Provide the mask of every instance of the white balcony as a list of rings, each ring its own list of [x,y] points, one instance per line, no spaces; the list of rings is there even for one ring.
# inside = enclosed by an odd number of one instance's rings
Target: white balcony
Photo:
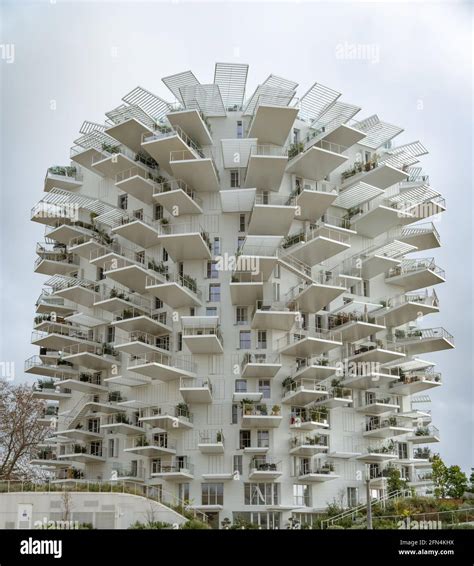
[[[192,464],[186,461],[176,460],[169,463],[163,462],[157,463],[152,467],[151,478],[160,478],[169,481],[188,481],[194,479],[194,468]]]
[[[149,205],[153,204],[153,193],[156,187],[156,183],[154,182],[155,176],[152,172],[141,167],[134,166],[118,173],[115,178],[115,186],[129,195],[139,200],[144,203]]]
[[[261,429],[270,428],[276,428],[280,426],[283,417],[280,414],[280,407],[278,406],[271,407],[264,404],[245,404],[242,410],[242,414],[241,427],[245,429],[250,428],[257,428]]]
[[[325,386],[321,385],[317,380],[303,379],[296,380],[289,378],[288,382],[283,387],[284,391],[281,403],[296,406],[305,406],[311,403],[328,397],[329,394]]]
[[[171,430],[175,431],[182,430],[189,430],[193,428],[193,414],[189,412],[188,408],[178,405],[174,407],[171,405],[163,405],[157,408],[143,409],[139,419],[141,423],[150,425],[153,428],[159,428],[167,431]]]
[[[251,148],[244,185],[246,187],[257,187],[261,190],[266,191],[279,191],[280,187],[288,160],[287,152],[282,147],[271,145],[253,145]]]
[[[367,422],[364,428],[363,436],[366,437],[380,439],[392,438],[396,436],[404,435],[412,432],[414,427],[410,426],[410,420],[405,420],[395,417],[382,418],[372,417],[370,421]]]
[[[179,215],[190,214],[203,214],[203,203],[192,188],[183,181],[178,179],[163,182],[157,185],[153,194],[153,200],[159,204],[172,215],[181,214]]]
[[[437,248],[441,246],[440,236],[433,223],[429,222],[430,223],[417,224],[413,226],[407,226],[401,229],[401,233],[398,237],[399,240],[410,244],[416,246],[418,251],[422,251],[430,249]]]
[[[105,177],[110,178],[115,180],[116,176],[119,172],[123,171],[137,165],[136,158],[135,160],[136,154],[124,146],[112,147],[113,146],[108,146],[97,154],[92,156],[92,170],[97,173]]]
[[[432,371],[432,367],[425,370],[403,371],[391,385],[391,390],[393,394],[406,395],[411,395],[434,388],[438,387],[442,385],[442,377],[440,373]]]
[[[374,362],[384,364],[406,357],[403,349],[400,345],[390,342],[379,340],[374,341],[368,340],[357,345],[353,345],[350,350],[350,354],[348,360],[350,362]]]
[[[288,236],[282,243],[282,249],[285,254],[282,259],[284,259],[287,253],[311,266],[313,266],[350,248],[349,236],[335,228],[331,228],[323,225],[319,225]]]
[[[101,143],[94,142],[97,147],[92,146],[86,147],[77,144],[71,147],[70,152],[70,160],[78,164],[82,167],[91,171],[100,174],[97,170],[93,168],[93,162],[101,158],[103,153],[99,148]],[[117,145],[117,149],[121,146]]]
[[[314,356],[298,360],[292,377],[296,380],[301,379],[306,379],[321,380],[331,376],[337,371],[337,366],[331,366],[326,358],[318,356]]]
[[[158,337],[154,334],[150,334],[142,331],[131,331],[126,337],[119,339],[115,338],[114,347],[117,351],[126,353],[132,356],[141,356],[156,353],[162,353],[163,347],[167,345],[167,339]]]
[[[351,390],[340,385],[335,385],[327,389],[324,395],[320,395],[319,400],[315,401],[312,406],[317,409],[317,407],[323,406],[328,409],[331,409],[341,407],[347,407],[353,404],[352,394]]]
[[[247,235],[244,242],[237,250],[236,255],[235,272],[252,272],[256,281],[258,275],[263,281],[267,281],[272,275],[274,267],[278,263],[279,247],[282,240],[282,236],[249,236]]]
[[[193,307],[202,305],[202,293],[197,287],[195,279],[185,274],[166,274],[164,277],[165,281],[151,277],[147,278],[146,287],[146,291],[172,308]]]
[[[185,316],[181,318],[183,332],[182,337],[183,342],[192,354],[221,354],[224,352],[223,341],[219,326],[219,317],[215,316]]]
[[[73,304],[67,304],[63,298],[56,297],[52,296],[50,290],[43,289],[41,294],[36,303],[36,307],[35,312],[38,314],[50,314],[51,312],[55,312],[59,315],[64,316],[71,314],[77,309],[77,306]]]
[[[440,442],[440,436],[439,431],[435,426],[430,425],[430,426],[419,427],[414,430],[412,434],[407,437],[407,441],[411,442],[413,444],[423,444]]]
[[[301,435],[291,436],[289,444],[289,453],[294,456],[299,456],[310,457],[321,454],[327,453],[329,444],[327,435],[299,434]]]
[[[342,342],[337,334],[328,331],[310,329],[312,330],[302,330],[289,333],[277,340],[277,348],[282,355],[304,358],[322,354],[334,348],[342,346]]]
[[[304,409],[298,409],[296,413],[292,413],[290,417],[290,429],[295,430],[312,431],[320,429],[329,429],[329,420],[328,411],[324,406],[316,407],[311,406]]]
[[[185,403],[207,404],[212,403],[213,399],[212,390],[212,382],[207,378],[193,378],[181,377],[180,382],[179,391]]]
[[[286,295],[286,300],[290,303],[295,303],[301,312],[317,312],[328,305],[347,290],[340,280],[330,279],[327,284],[323,283],[324,279],[322,276],[321,282],[307,282],[296,285],[290,289]]]
[[[238,390],[240,391],[234,391],[232,399],[233,403],[240,403],[245,400],[248,400],[252,402],[259,403],[263,398],[263,392],[248,391],[244,391]]]
[[[381,304],[364,302],[355,300],[350,300],[340,307],[332,311],[328,319],[329,329],[339,333],[343,341],[354,342],[368,337],[386,329],[384,325],[375,323],[375,318],[370,314],[381,307]]]
[[[73,191],[82,186],[83,179],[81,173],[73,166],[54,166],[49,168],[48,167],[44,182],[44,191],[48,192],[55,188]]]
[[[400,266],[390,269],[387,274],[385,279],[386,283],[402,287],[405,292],[432,286],[441,283],[445,283],[445,272],[435,264],[432,257],[427,259],[406,259],[402,261]]]
[[[124,257],[108,260],[103,264],[104,274],[112,280],[127,288],[135,291],[140,294],[145,294],[147,277],[152,276],[158,278],[163,277],[162,268],[153,259],[140,257],[135,254],[135,258],[130,257],[130,259]]]
[[[32,333],[32,344],[51,350],[63,350],[66,346],[82,344],[97,348],[99,344],[95,341],[89,338],[88,334],[71,325],[59,323],[52,323],[46,320],[36,326],[36,330]]]
[[[39,256],[36,260],[34,266],[34,272],[40,274],[52,276],[55,275],[68,275],[74,272],[77,272],[79,268],[79,261],[71,254],[67,253],[65,249],[61,250],[53,250],[48,246],[43,246],[39,244],[37,246],[37,252]]]
[[[454,349],[454,337],[443,328],[421,329],[415,328],[408,330],[395,329],[395,341],[404,347],[407,355],[416,355],[450,349]]]
[[[251,378],[255,377],[260,378],[271,378],[275,376],[282,367],[281,361],[279,355],[257,351],[255,352],[246,352],[243,356],[241,363],[241,374],[243,378]]]
[[[230,283],[229,283],[232,304],[241,306],[246,305],[253,305],[262,300],[263,298],[263,274],[259,272],[258,274],[248,271],[233,272]]]
[[[71,393],[66,389],[63,390],[53,382],[50,382],[40,382],[39,384],[35,384],[32,395],[35,399],[55,401],[59,401],[65,399],[71,399]]]
[[[395,403],[393,398],[390,396],[385,396],[382,394],[367,393],[366,397],[360,405],[356,407],[356,411],[364,415],[371,416],[382,416],[399,410],[400,405]]]
[[[366,135],[366,133],[359,130],[346,124],[340,124],[335,127],[334,128],[335,122],[329,122],[320,135],[322,140],[333,144],[337,144],[348,148],[361,141]],[[328,133],[324,133],[328,130]]]
[[[272,481],[280,478],[283,473],[281,469],[282,465],[281,461],[276,461],[266,456],[254,456],[249,463],[249,469],[248,476],[250,480],[263,481]]]
[[[117,413],[110,415],[104,416],[101,418],[100,429],[102,433],[105,432],[109,434],[119,434],[127,436],[143,434],[143,428],[139,422],[134,418],[132,418],[123,413]]]
[[[203,454],[224,454],[224,436],[222,431],[202,431],[199,435],[198,450]]]
[[[247,233],[254,236],[261,235],[286,236],[293,222],[297,209],[294,198],[280,195],[265,193],[258,193],[256,195],[248,226]]]
[[[367,163],[356,163],[348,170],[341,174],[341,179],[342,187],[344,188],[360,181],[380,189],[384,190],[395,184],[403,181],[408,178],[408,173],[394,167],[385,163],[380,164],[371,161]]]
[[[334,474],[334,468],[332,464],[320,464],[316,462],[302,462],[300,465],[297,475],[299,481],[303,483],[315,482],[319,483],[337,479],[341,476]]]
[[[143,136],[150,135],[152,125],[150,120],[143,117],[149,125],[146,125],[133,115],[130,111],[131,106],[125,108],[120,117],[114,116],[110,126],[105,130],[105,134],[115,139],[126,147],[130,148],[135,152],[141,152],[141,143]],[[108,117],[111,113],[107,113]],[[128,109],[128,116],[126,113]]]
[[[174,455],[176,454],[176,446],[175,442],[169,439],[167,434],[158,434],[153,440],[148,440],[143,433],[139,436],[136,436],[128,440],[124,452],[134,454],[145,457],[152,458]]]
[[[54,434],[58,436],[77,441],[81,442],[85,442],[97,440],[102,440],[102,435],[98,430],[94,430],[86,428],[82,428],[81,423],[75,428],[71,429],[61,430]]]
[[[285,143],[298,113],[298,108],[288,106],[259,103],[256,108],[247,135],[248,138],[254,138],[258,139],[259,143],[281,146]]]
[[[304,178],[318,181],[323,179],[341,165],[347,161],[348,157],[342,154],[348,148],[343,146],[323,140],[319,140],[311,144],[306,150],[305,146],[297,147],[290,147],[289,152],[289,160],[287,170],[288,173],[292,173]]]
[[[98,299],[93,306],[104,310],[113,313],[132,307],[136,309],[140,310],[144,313],[151,311],[151,305],[150,301],[143,298],[138,294],[128,292],[112,287],[102,286],[100,292]]]
[[[52,281],[53,295],[56,297],[60,297],[85,307],[92,307],[98,296],[98,287],[97,283],[64,276],[61,279],[54,277]]]
[[[143,135],[141,147],[159,163],[161,168],[165,170],[168,174],[173,174],[170,162],[170,154],[173,152],[185,152],[189,154],[189,158],[195,160],[198,156],[199,146],[178,126],[174,129],[167,126],[159,126],[156,131]]]
[[[194,153],[188,150],[182,151],[172,151],[170,155],[170,163],[172,170],[173,177],[182,180],[199,192],[216,192],[220,190],[219,177],[214,161],[212,150],[208,148],[198,150],[198,158],[194,158]]]
[[[106,251],[110,244],[98,234],[93,233],[90,235],[81,235],[70,240],[68,244],[68,251],[89,261],[91,257],[98,256],[100,253],[105,255]]]
[[[389,446],[385,446],[381,446],[373,447],[368,447],[361,450],[361,454],[355,458],[357,460],[367,464],[380,464],[394,460],[398,460],[398,452],[395,451],[393,447]]]
[[[208,233],[195,223],[180,223],[178,224],[167,224],[161,226],[157,242],[163,245],[172,259],[176,262],[187,260],[209,260],[212,258],[210,241]]]
[[[71,460],[83,463],[96,463],[105,461],[105,454],[101,446],[83,445],[76,444],[74,445],[68,445],[61,447],[64,452],[58,455],[58,459]]]
[[[111,232],[120,236],[135,244],[141,248],[148,248],[158,245],[159,227],[159,223],[146,216],[141,209],[129,214],[123,214],[117,211]]]
[[[286,307],[284,303],[274,303],[264,304],[264,301],[257,301],[257,302],[251,325],[252,329],[269,329],[287,331],[291,329],[300,318],[300,313],[295,310],[292,310]]]
[[[372,314],[377,321],[382,323],[389,327],[396,327],[418,319],[418,317],[439,312],[439,304],[438,297],[433,289],[430,295],[427,292],[423,293],[402,294],[380,302],[384,303],[382,308]]]
[[[120,364],[118,353],[109,346],[102,346],[82,344],[68,346],[63,348],[63,359],[76,365],[98,370],[108,370]]]
[[[320,219],[337,197],[337,191],[324,181],[312,181],[303,180],[303,182],[296,187],[292,194],[296,198],[295,202],[298,208],[296,215],[297,220],[304,220],[314,222]]]
[[[142,332],[159,336],[167,335],[172,333],[172,327],[168,323],[169,317],[167,312],[151,310],[144,313],[142,309],[130,307],[125,309],[121,309],[115,313],[114,319],[112,323],[114,327],[127,332],[141,331]]]
[[[50,363],[44,362],[40,356],[33,356],[26,360],[25,359],[24,368],[24,372],[29,374],[63,379],[67,376],[73,376],[77,375],[77,369],[70,367],[69,365],[63,364],[59,357],[54,361],[57,363]],[[55,390],[53,389],[51,393]]]
[[[350,215],[351,226],[356,230],[358,234],[369,238],[373,238],[395,227],[416,221],[416,217],[410,212],[399,207],[397,203],[392,202],[383,194],[367,202],[362,203],[347,213]]]
[[[359,362],[362,363],[366,363],[367,367],[366,370],[362,368],[356,372],[349,372],[345,374],[342,384],[347,387],[353,389],[360,389],[364,390],[377,387],[386,388],[397,381],[398,381],[398,375],[394,375],[387,372],[373,370],[371,367],[372,362]]]
[[[107,387],[103,383],[100,374],[100,372],[95,374],[91,373],[81,372],[77,377],[64,379],[57,382],[57,387],[63,387],[72,391],[76,391],[87,394],[99,394],[107,392]]]
[[[164,354],[152,353],[136,358],[130,361],[127,369],[132,372],[151,379],[165,382],[176,380],[182,377],[188,377],[192,378],[196,377],[196,367],[194,363],[187,358],[182,358],[174,357],[168,354]]]
[[[208,126],[205,122],[204,116],[197,109],[191,109],[189,110],[181,110],[168,113],[166,117],[172,127],[176,130],[179,128],[187,134],[191,139],[196,141],[201,146],[212,145],[213,141]]]

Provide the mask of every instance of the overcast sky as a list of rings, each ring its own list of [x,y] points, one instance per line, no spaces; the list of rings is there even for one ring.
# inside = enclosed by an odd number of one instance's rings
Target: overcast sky
[[[361,118],[377,113],[380,118],[404,128],[400,143],[420,140],[431,152],[421,160],[434,188],[446,196],[448,209],[438,224],[443,248],[416,254],[423,257],[436,256],[437,264],[447,271],[448,283],[436,287],[441,303],[441,314],[426,318],[425,327],[443,326],[455,336],[456,350],[427,356],[438,364],[445,385],[429,393],[432,408],[433,424],[441,429],[442,443],[434,447],[449,464],[460,464],[467,472],[473,464],[472,328],[472,72],[471,3],[449,2],[372,3],[352,2],[239,2],[229,3],[172,1],[141,3],[33,1],[2,2],[1,58],[2,131],[1,136],[2,181],[1,204],[1,362],[15,362],[17,380],[32,379],[23,375],[23,361],[38,351],[30,343],[34,305],[45,277],[33,273],[36,242],[43,239],[43,227],[29,221],[31,207],[41,199],[44,175],[48,165],[68,163],[69,149],[84,118],[103,123],[104,113],[118,105],[122,96],[138,84],[168,99],[170,95],[160,78],[191,68],[202,83],[212,82],[215,61],[250,63],[248,92],[272,73],[300,82],[299,96],[316,80],[343,93],[342,100],[362,106]],[[360,58],[349,58],[353,46],[359,48]]]

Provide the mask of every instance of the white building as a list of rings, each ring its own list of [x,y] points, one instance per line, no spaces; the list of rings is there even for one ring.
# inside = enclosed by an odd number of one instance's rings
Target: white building
[[[316,82],[306,93],[297,94],[297,83],[271,74],[246,98],[247,65],[217,63],[213,84],[201,84],[190,70],[162,79],[176,100],[171,104],[140,87],[125,95],[118,107],[106,113],[105,125],[85,121],[71,151],[71,165],[47,170],[42,200],[32,209],[32,220],[46,225],[44,243],[38,244],[35,272],[49,276],[38,302],[32,342],[41,351],[26,362],[26,372],[41,376],[35,395],[49,402],[44,420],[53,430],[34,463],[55,470],[56,481],[121,480],[160,487],[208,516],[213,525],[239,517],[267,528],[283,527],[292,516],[307,522],[334,500],[348,507],[364,501],[366,474],[374,497],[387,496],[387,470],[395,466],[413,487],[429,488],[429,443],[440,441],[429,412],[420,410],[430,388],[441,386],[441,377],[424,354],[453,347],[453,337],[431,321],[440,308],[434,286],[445,281],[444,273],[431,256],[441,242],[433,221],[446,205],[421,169],[420,160],[427,151],[419,141],[400,145],[394,140],[403,129],[382,120],[341,99],[340,93]]]

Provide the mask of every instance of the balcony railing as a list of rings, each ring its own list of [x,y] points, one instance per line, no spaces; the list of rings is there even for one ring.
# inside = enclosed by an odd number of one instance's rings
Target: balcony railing
[[[249,467],[249,473],[258,472],[281,472],[281,461],[276,461],[275,459],[264,456],[255,456],[250,460]]]
[[[170,273],[164,273],[164,281],[155,279],[157,278],[147,276],[146,281],[146,287],[152,286],[161,285],[165,283],[176,283],[180,286],[187,289],[195,295],[200,301],[202,298],[202,292],[198,289],[196,281],[197,280],[186,274]]]
[[[47,169],[46,176],[53,179],[57,177],[60,179],[65,178],[70,179],[74,181],[82,181],[83,177],[81,172],[74,166],[52,166]]]
[[[158,184],[155,189],[154,195],[164,194],[164,193],[177,190],[181,190],[197,203],[196,204],[202,208],[203,204],[202,200],[189,185],[182,180],[178,179],[176,180],[169,180]]]
[[[130,319],[146,316],[146,317],[155,321],[163,325],[168,326],[168,321],[169,313],[165,311],[152,309],[145,311],[141,308],[137,308],[132,306],[129,308],[123,308],[113,313],[115,322],[124,321]]]
[[[199,444],[224,444],[224,435],[221,430],[217,431],[212,431],[206,430],[199,432]]]
[[[138,342],[155,347],[164,349],[169,350],[169,340],[164,337],[159,337],[148,333],[143,331],[133,331],[128,333],[125,337],[121,338],[116,338],[114,342],[115,347],[134,342]]]
[[[289,199],[299,196],[303,191],[330,193],[336,192],[336,189],[333,185],[326,181],[313,181],[313,180],[306,182],[303,179],[303,183],[297,184],[295,188],[291,192]]]
[[[297,381],[292,380],[287,382],[283,384],[283,395],[286,396],[287,394],[299,391],[299,390],[310,391],[323,394],[327,392],[327,386],[323,385],[315,380],[306,379],[296,380]]]
[[[439,383],[441,384],[442,380],[442,374],[438,372],[434,372],[432,367],[425,370],[419,371],[401,372],[403,371],[399,370],[399,381],[392,384],[393,387],[400,383],[407,384],[414,383],[418,383],[427,381]]]
[[[63,348],[63,354],[67,356],[84,353],[100,356],[109,356],[115,359],[119,358],[119,353],[114,350],[110,345],[95,346],[87,344],[74,344]]]
[[[426,447],[422,448],[418,448],[414,449],[413,454],[413,458],[416,459],[430,460],[430,462],[432,458],[432,454],[430,449]]]
[[[288,157],[288,150],[284,147],[268,144],[253,144],[250,149],[250,156],[273,157]]]
[[[411,428],[409,425],[409,421],[397,418],[398,417],[390,417],[385,419],[372,419],[365,423],[364,427],[364,431],[366,432],[378,430],[390,427]]]
[[[155,171],[147,169],[140,167],[135,166],[118,173],[115,178],[115,182],[116,184],[133,177],[138,176],[151,183],[152,186],[155,187],[155,183],[159,181],[162,177],[158,176]]]
[[[440,277],[445,278],[445,271],[437,266],[434,261],[434,258],[426,258],[421,259],[412,259],[408,260],[406,259],[402,261],[401,265],[388,269],[387,278],[396,277],[402,275],[428,270],[432,271]]]
[[[289,440],[290,449],[293,449],[301,447],[314,446],[328,448],[329,446],[329,437],[326,435],[301,435],[299,436],[294,436]]]
[[[212,383],[209,378],[196,378],[180,377],[180,389],[208,389],[212,395],[213,388]]]
[[[162,404],[158,407],[149,407],[144,409],[140,411],[140,417],[141,419],[161,416],[170,417],[174,419],[179,419],[191,423],[193,422],[193,413],[190,412],[188,407],[184,402],[175,406],[168,404]]]
[[[272,407],[264,403],[244,403],[242,408],[242,412],[243,416],[280,416],[280,407],[276,405]]]
[[[329,475],[334,473],[335,469],[334,464],[330,463],[319,464],[316,462],[312,462],[304,461],[299,463],[297,476],[302,476],[310,474],[320,474]]]
[[[100,290],[100,295],[97,302],[100,302],[112,299],[120,299],[129,303],[130,303],[131,307],[134,307],[143,311],[152,311],[151,302],[140,295],[132,293],[113,287],[112,288],[104,285]]]
[[[316,239],[317,238],[322,236],[329,239],[345,244],[349,242],[349,236],[341,232],[323,224],[320,223],[315,225],[315,226],[291,235],[285,238],[281,245],[282,249],[286,250],[300,243],[306,243]],[[345,219],[337,219],[341,223],[345,223]]]
[[[185,461],[175,461],[168,462],[154,461],[153,460],[151,474],[178,473],[187,473],[194,476],[194,465],[189,462]]]
[[[190,150],[200,156],[202,150],[198,144],[190,137],[184,132],[180,126],[176,125],[170,128],[166,127],[162,127],[151,134],[145,133],[142,136],[142,143],[148,142],[155,141],[172,137],[177,136],[188,146]]]
[[[190,359],[159,353],[152,353],[135,357],[129,360],[128,369],[138,366],[149,364],[158,364],[168,366],[176,369],[195,373],[197,369],[197,365]]]
[[[52,334],[64,336],[70,338],[77,340],[91,342],[99,342],[98,340],[94,340],[89,334],[78,329],[72,328],[65,328],[56,323],[57,324],[52,323],[52,324],[46,326],[40,331],[33,331],[32,336],[32,341],[38,340]]]
[[[138,427],[143,427],[143,423],[138,420],[135,416],[131,417],[123,413],[113,413],[115,414],[103,416],[101,420],[101,425],[117,425],[121,424],[133,426]]]
[[[414,431],[414,436],[419,437],[427,437],[432,436],[440,438],[439,437],[439,429],[436,427],[432,425],[427,425],[429,426],[424,426],[416,428]]]
[[[328,410],[324,407],[307,407],[309,408],[302,409],[295,412],[290,416],[290,425],[297,426],[304,423],[308,423],[312,422],[327,425],[329,424],[329,415]]]
[[[362,322],[366,323],[375,324],[375,321],[374,317],[370,316],[366,313],[361,313],[357,311],[340,313],[334,315],[330,315],[328,318],[328,325],[329,329],[336,328],[354,322]]]
[[[262,352],[247,352],[243,355],[240,366],[242,372],[248,364],[280,364],[280,355],[278,354]]]
[[[223,345],[223,338],[219,327],[211,327],[203,326],[197,323],[196,326],[191,326],[189,325],[183,326],[183,337],[188,336],[200,336],[204,337],[209,336],[216,336]]]
[[[167,433],[154,434],[152,439],[149,439],[145,436],[139,436],[128,439],[128,442],[126,442],[126,449],[130,449],[144,447],[152,447],[163,448],[172,450],[176,450],[176,442],[168,437]],[[140,424],[136,426],[143,426],[140,422]]]
[[[436,338],[440,338],[445,339],[454,344],[454,339],[452,335],[443,328],[439,326],[438,328],[424,329],[420,329],[418,328],[405,331],[400,329],[395,330],[395,341],[403,343],[408,342],[412,342],[418,340],[424,340]]]
[[[290,332],[276,340],[276,348],[279,350],[287,346],[293,345],[307,338],[312,338],[327,341],[340,342],[341,340],[339,333],[323,329],[308,328]]]
[[[439,300],[436,293],[433,288],[431,294],[425,293],[410,293],[402,294],[392,297],[388,299],[381,299],[375,302],[382,304],[382,308],[390,309],[409,303],[417,303],[429,306],[439,307]]]
[[[364,341],[363,344],[349,344],[350,351],[349,352],[349,356],[354,356],[374,350],[379,349],[394,352],[404,353],[404,348],[396,343],[388,340],[377,339],[376,341],[370,340]]]
[[[257,205],[280,206],[296,206],[296,201],[295,197],[281,195],[267,192],[261,193],[260,192],[256,194],[254,204]]]

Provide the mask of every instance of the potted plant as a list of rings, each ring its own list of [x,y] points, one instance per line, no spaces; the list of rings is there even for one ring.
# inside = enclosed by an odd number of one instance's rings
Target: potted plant
[[[272,408],[272,416],[279,416],[280,414],[280,405],[274,405]]]

